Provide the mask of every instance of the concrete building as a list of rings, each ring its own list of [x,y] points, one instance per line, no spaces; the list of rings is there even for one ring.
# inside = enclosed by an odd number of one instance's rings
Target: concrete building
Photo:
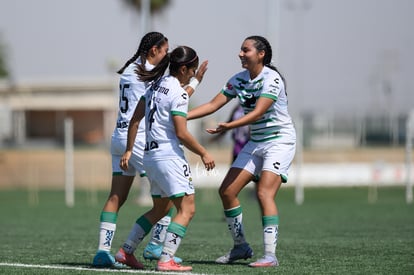
[[[0,140],[7,146],[24,146],[33,144],[38,145],[44,144],[48,146],[61,145],[64,139],[64,122],[66,118],[71,118],[73,122],[73,134],[75,145],[96,145],[109,144],[111,134],[116,116],[116,90],[113,81],[63,82],[59,81],[46,83],[9,85],[5,82],[0,88],[0,114],[2,129],[0,133]]]

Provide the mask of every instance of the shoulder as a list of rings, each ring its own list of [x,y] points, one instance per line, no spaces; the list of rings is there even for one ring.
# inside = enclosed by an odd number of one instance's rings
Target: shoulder
[[[265,83],[275,84],[280,87],[284,87],[284,83],[283,79],[279,73],[271,68],[265,67],[263,71],[263,78]]]
[[[264,78],[266,79],[273,80],[277,78],[278,79],[282,79],[281,75],[276,71],[270,68],[265,66],[262,73]]]
[[[278,76],[280,77],[279,73],[276,71],[266,66],[264,66],[262,73],[264,77],[273,77]]]
[[[138,66],[134,63],[132,63],[128,66],[127,66],[121,76],[121,79],[129,81],[134,83],[139,82],[137,74],[136,75],[135,71],[137,67]]]
[[[242,79],[247,79],[247,81],[250,77],[248,70],[244,70],[242,71],[241,71],[233,75],[230,80],[233,81],[240,81]]]

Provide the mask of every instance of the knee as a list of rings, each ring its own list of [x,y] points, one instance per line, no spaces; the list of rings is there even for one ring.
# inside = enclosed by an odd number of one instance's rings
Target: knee
[[[274,201],[274,195],[272,194],[273,193],[268,191],[270,190],[257,189],[256,192],[257,199],[261,202]]]
[[[194,203],[193,205],[191,205],[185,208],[184,214],[190,221],[194,216],[196,211]]]
[[[220,187],[219,190],[219,195],[222,201],[230,201],[236,197],[236,194],[227,188],[224,188]]]
[[[108,203],[109,203],[113,205],[117,205],[119,209],[125,202],[126,201],[126,197],[115,194],[111,194],[113,195],[110,195],[108,199]]]

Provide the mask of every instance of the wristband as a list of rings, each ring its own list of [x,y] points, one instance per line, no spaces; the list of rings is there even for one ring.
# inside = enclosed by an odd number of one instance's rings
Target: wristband
[[[192,78],[189,84],[187,85],[190,87],[195,91],[196,88],[199,84],[200,83],[197,78]]]

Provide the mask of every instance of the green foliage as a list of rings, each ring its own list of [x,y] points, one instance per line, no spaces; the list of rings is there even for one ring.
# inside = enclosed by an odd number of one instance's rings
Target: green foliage
[[[170,0],[151,0],[150,7],[150,9],[151,13],[155,13],[159,12],[164,8],[170,3]],[[141,8],[141,0],[124,0],[125,3],[129,6],[139,11]]]
[[[6,52],[6,48],[4,44],[3,44],[0,39],[0,79],[3,78],[5,78],[9,76],[9,73],[7,67]]]
[[[253,269],[247,266],[248,261],[240,261],[230,265],[218,265],[214,263],[215,259],[225,253],[231,248],[232,242],[225,223],[217,190],[197,190],[196,197],[197,211],[177,254],[184,259],[185,263],[193,265],[193,272],[199,274],[369,274],[414,274],[414,206],[405,203],[403,186],[378,189],[378,199],[376,203],[368,203],[368,188],[310,188],[305,190],[305,203],[300,206],[294,204],[294,188],[281,188],[277,198],[280,214],[280,229],[277,255],[281,265],[277,268]],[[108,192],[99,192],[97,204],[91,191],[77,192],[75,208],[67,208],[64,204],[64,194],[60,191],[40,191],[37,198],[35,191],[0,191],[1,235],[0,262],[33,264],[34,265],[62,265],[67,268],[89,268],[97,247],[97,243],[100,212]],[[241,195],[246,236],[255,253],[254,259],[261,256],[262,252],[261,220],[257,204],[250,190],[246,189]],[[134,204],[136,194],[132,193],[129,199],[120,212],[112,252],[115,253],[126,237],[136,218],[148,209]],[[109,274],[106,272],[11,267],[0,265],[0,274]],[[155,262],[145,261],[146,269],[154,273]],[[141,261],[143,245],[140,245],[135,254]]]

